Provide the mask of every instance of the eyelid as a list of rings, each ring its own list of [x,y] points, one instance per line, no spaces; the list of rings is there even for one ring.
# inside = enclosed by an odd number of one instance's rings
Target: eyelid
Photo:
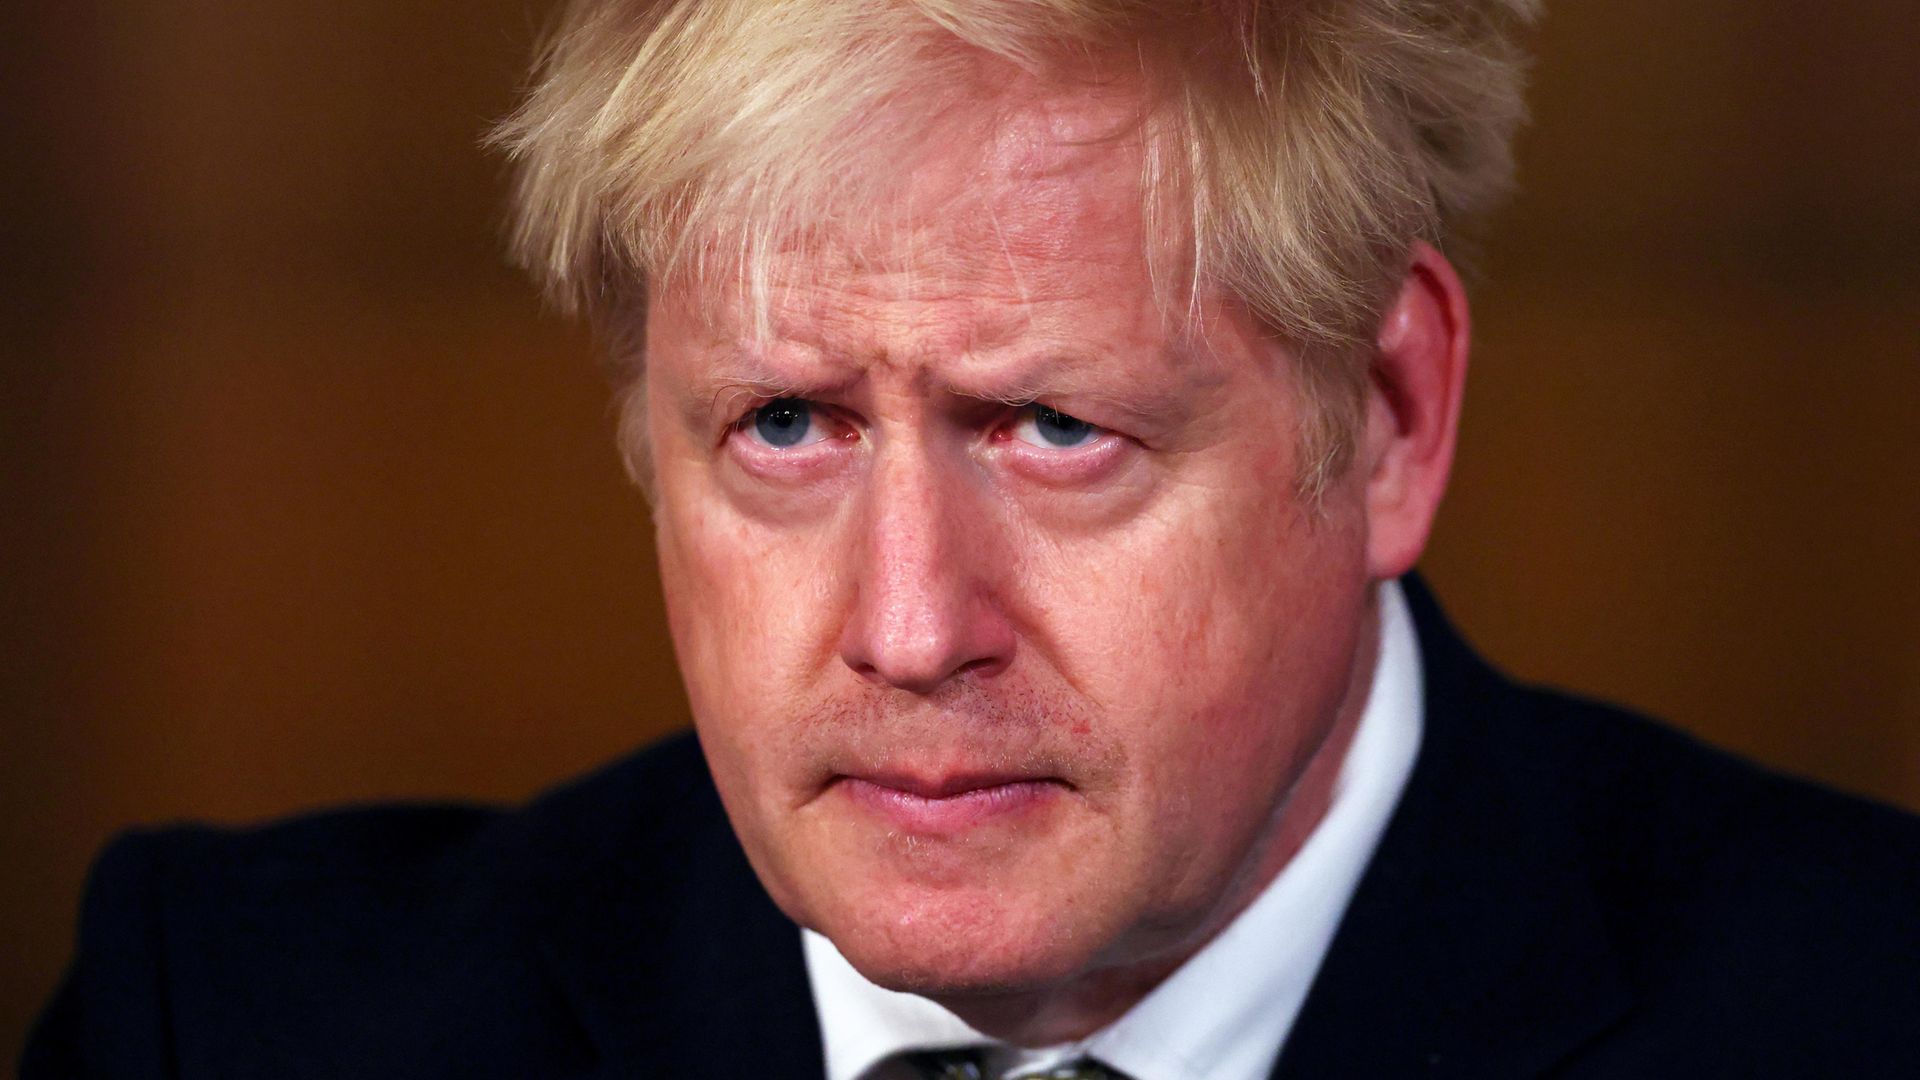
[[[1076,414],[1042,401],[1029,401],[1015,405],[1016,416],[1005,430],[1010,438],[1044,452],[1062,454],[1085,451],[1117,433],[1108,427],[1083,418]],[[1036,424],[1042,410],[1084,425],[1088,430],[1088,437],[1075,445],[1061,446],[1025,438],[1019,433],[1022,428]]]
[[[730,433],[741,435],[760,449],[775,453],[789,453],[800,452],[829,438],[825,413],[813,400],[790,395],[781,395],[761,401],[745,411],[731,426]],[[762,412],[771,406],[783,402],[798,406],[804,410],[807,426],[798,441],[788,445],[776,445],[767,441],[760,433],[758,425]]]
[[[784,474],[798,470],[809,471],[822,467],[828,460],[840,457],[839,451],[851,448],[849,444],[860,441],[860,428],[839,408],[814,398],[792,393],[783,393],[756,399],[723,429],[719,446],[752,471],[769,475]],[[810,422],[809,430],[800,442],[785,446],[770,443],[759,434],[756,422],[761,411],[783,400],[807,406]]]

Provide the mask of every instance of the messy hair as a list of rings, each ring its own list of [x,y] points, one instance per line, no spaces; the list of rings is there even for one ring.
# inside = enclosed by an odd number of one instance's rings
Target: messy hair
[[[541,53],[529,95],[493,135],[516,165],[512,252],[562,308],[586,313],[609,334],[618,366],[638,371],[638,331],[648,289],[676,274],[724,274],[751,287],[763,280],[766,255],[858,216],[886,194],[875,187],[941,134],[935,120],[989,60],[1041,79],[1093,72],[1133,79],[1142,91],[1143,197],[1150,247],[1177,251],[1187,286],[1231,296],[1298,349],[1306,410],[1303,483],[1314,489],[1345,467],[1362,418],[1369,346],[1417,240],[1445,247],[1510,188],[1512,133],[1522,118],[1523,54],[1515,39],[1537,14],[1538,0],[572,0]]]

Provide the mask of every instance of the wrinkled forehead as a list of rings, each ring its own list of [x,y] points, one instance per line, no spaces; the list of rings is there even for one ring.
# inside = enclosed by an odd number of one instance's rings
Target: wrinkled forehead
[[[1099,277],[1153,276],[1156,261],[1146,179],[1149,163],[1141,96],[1133,87],[1108,81],[1047,82],[1007,69],[1000,84],[899,107],[924,110],[872,119],[915,134],[871,143],[861,163],[870,173],[838,191],[837,198],[778,209],[769,216],[724,218],[716,233],[701,240],[697,272],[661,281],[657,301],[688,303],[712,320],[769,329],[770,311],[825,295],[852,293],[870,300],[926,301],[972,297],[994,302],[1057,299]]]
[[[1012,258],[1074,257],[1097,243],[1108,260],[1124,252],[1140,257],[1143,151],[1130,103],[1091,89],[1017,101],[1006,112],[996,112],[976,138],[933,150],[912,171],[892,205],[878,208],[874,218],[881,231],[866,238],[882,256],[911,257],[888,231],[920,239],[931,253],[971,254],[978,247]]]

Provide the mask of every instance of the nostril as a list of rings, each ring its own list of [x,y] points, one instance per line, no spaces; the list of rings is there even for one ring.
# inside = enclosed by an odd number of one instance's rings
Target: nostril
[[[897,643],[861,642],[866,648],[842,649],[842,659],[850,670],[864,682],[892,687],[918,694],[932,693],[944,684],[963,676],[984,678],[994,676],[1009,665],[1010,650],[1003,648],[978,648],[984,643],[974,642],[975,649],[964,649],[959,642],[942,642],[941,647],[922,650],[897,648]]]
[[[979,677],[991,676],[1007,666],[1007,658],[1000,656],[985,656],[962,664],[955,671],[956,675],[969,674]]]

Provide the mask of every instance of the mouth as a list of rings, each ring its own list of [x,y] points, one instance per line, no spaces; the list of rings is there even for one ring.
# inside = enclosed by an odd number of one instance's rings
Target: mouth
[[[1072,789],[1058,778],[992,774],[955,774],[933,777],[886,772],[836,776],[830,786],[863,811],[879,817],[894,829],[919,835],[943,835],[954,834],[991,823],[1007,821],[1035,812]]]

